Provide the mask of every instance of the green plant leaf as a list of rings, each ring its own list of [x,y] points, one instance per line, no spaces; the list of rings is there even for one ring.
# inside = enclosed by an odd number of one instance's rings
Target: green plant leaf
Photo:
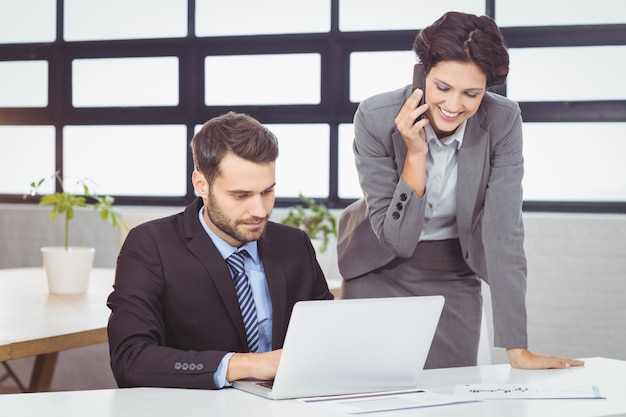
[[[300,194],[298,198],[307,206],[298,205],[290,208],[286,216],[280,223],[304,230],[311,239],[322,239],[322,245],[319,250],[324,253],[327,248],[331,235],[337,237],[337,223],[336,219],[330,210],[323,204],[317,203],[312,199]]]
[[[74,217],[76,207],[86,208],[90,207],[99,213],[101,220],[108,221],[115,227],[128,228],[120,219],[119,212],[113,208],[114,198],[110,196],[100,196],[93,193],[86,180],[78,180],[77,182],[82,188],[83,195],[74,194],[65,191],[64,185],[64,181],[59,172],[57,172],[51,176],[30,183],[30,196],[40,196],[39,205],[51,205],[50,220],[53,221],[62,213],[65,217],[65,231],[64,235],[65,247],[67,249],[69,245],[69,223]],[[39,189],[46,181],[54,178],[59,185],[60,191],[50,194],[41,195]],[[28,194],[23,197],[27,198]]]

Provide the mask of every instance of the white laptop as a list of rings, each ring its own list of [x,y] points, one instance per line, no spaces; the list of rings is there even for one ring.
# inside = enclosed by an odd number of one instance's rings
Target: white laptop
[[[290,320],[281,358],[275,379],[271,382],[248,379],[232,382],[235,388],[273,399],[298,398],[386,391],[417,388],[419,376],[424,366],[444,304],[444,296],[418,296],[414,297],[401,297],[312,301],[303,301],[296,303]]]

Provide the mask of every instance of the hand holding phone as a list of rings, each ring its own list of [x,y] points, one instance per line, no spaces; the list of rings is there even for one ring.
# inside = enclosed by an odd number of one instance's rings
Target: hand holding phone
[[[418,106],[425,104],[425,72],[422,64],[414,64],[413,81],[413,91],[418,88],[422,90],[423,93]],[[423,119],[426,116],[423,112],[416,120],[416,122]]]

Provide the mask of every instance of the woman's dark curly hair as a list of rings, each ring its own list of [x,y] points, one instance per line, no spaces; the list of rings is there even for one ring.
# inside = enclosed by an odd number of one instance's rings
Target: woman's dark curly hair
[[[503,37],[495,22],[489,17],[456,12],[448,12],[432,24],[420,31],[414,40],[413,49],[427,72],[441,61],[450,61],[473,62],[483,71],[487,79],[487,88],[505,83],[509,68],[509,57],[506,45]]]

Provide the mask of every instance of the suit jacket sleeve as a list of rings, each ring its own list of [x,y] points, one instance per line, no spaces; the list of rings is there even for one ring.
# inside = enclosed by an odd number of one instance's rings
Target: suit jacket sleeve
[[[417,197],[410,186],[402,180],[400,174],[403,170],[406,154],[406,146],[394,123],[395,117],[410,93],[410,88],[406,88],[379,95],[363,102],[355,115],[354,124],[355,131],[354,150],[357,169],[360,183],[369,215],[371,226],[381,245],[396,256],[407,257],[412,255],[418,242],[424,225],[425,199]]]
[[[214,374],[223,356],[228,352],[247,352],[244,327],[233,282],[227,265],[198,221],[197,215],[201,202],[192,205],[183,213],[143,224],[130,231],[119,254],[114,289],[108,300],[111,311],[108,328],[112,371],[120,387],[146,386],[215,389]],[[259,249],[265,269],[273,307],[273,348],[281,348],[293,305],[299,300],[332,298],[310,242],[303,232],[285,226],[271,224],[259,244]],[[276,253],[298,255],[277,257]]]
[[[494,340],[496,346],[510,348],[527,347],[525,294],[526,286],[526,260],[523,246],[522,197],[523,157],[522,150],[522,121],[519,107],[515,102],[487,92],[476,115],[468,121],[463,144],[459,151],[459,172],[457,180],[457,223],[462,250],[467,263],[476,274],[489,283],[493,310]]]
[[[524,348],[528,346],[527,333],[527,318],[525,301],[527,268],[524,247],[524,230],[522,214],[523,143],[522,136],[522,121],[519,108],[516,104],[501,105],[499,100],[487,99],[492,112],[498,115],[495,128],[487,126],[491,139],[490,163],[485,165],[490,167],[487,186],[484,192],[484,212],[477,211],[482,217],[482,233],[475,232],[473,246],[475,253],[482,245],[484,249],[486,270],[484,275],[479,274],[489,282],[493,312],[494,334],[494,346],[509,348]],[[480,242],[475,239],[480,236]]]
[[[401,177],[407,150],[404,141],[395,126],[394,119],[403,104],[410,94],[412,88],[408,87],[378,95],[363,101],[359,106],[354,118],[354,155],[360,183],[364,198],[354,203],[342,212],[339,224],[338,248],[338,263],[342,276],[346,279],[352,279],[383,266],[396,257],[409,257],[413,253],[418,242],[424,225],[425,197],[419,198]]]

